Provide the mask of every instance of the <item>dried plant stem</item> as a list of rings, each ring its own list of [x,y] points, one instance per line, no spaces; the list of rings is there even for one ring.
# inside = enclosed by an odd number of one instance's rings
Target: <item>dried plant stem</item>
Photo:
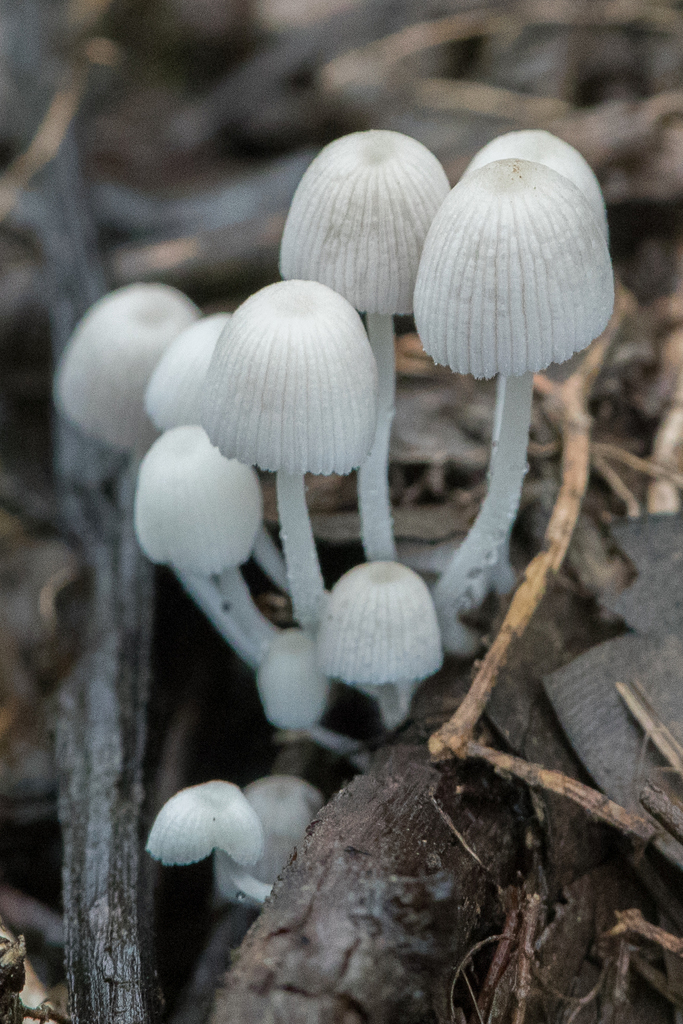
[[[522,912],[522,924],[518,955],[518,966],[515,993],[516,1006],[512,1020],[512,1024],[524,1024],[528,1000],[531,990],[531,979],[532,965],[534,961],[534,942],[541,910],[541,900],[539,895],[535,893],[527,895]]]
[[[590,418],[586,410],[587,400],[610,345],[633,301],[621,285],[617,290],[614,312],[604,333],[590,347],[579,369],[562,384],[550,390],[547,401],[559,405],[563,437],[563,475],[562,484],[546,531],[544,549],[529,563],[522,582],[515,593],[500,630],[478,670],[468,693],[454,715],[429,738],[429,751],[436,760],[454,756],[464,756],[467,744],[493,690],[499,670],[506,662],[512,641],[523,634],[545,592],[549,581],[559,570],[570,542],[588,480],[590,460]]]
[[[653,461],[679,474],[683,468],[683,329],[679,328],[669,340],[669,346],[673,347],[678,360],[678,372],[674,389],[668,411],[662,420],[655,438],[653,449]],[[652,513],[675,513],[681,510],[681,499],[678,487],[671,480],[655,479],[648,488],[647,505],[648,511]]]
[[[531,787],[547,790],[570,799],[584,808],[590,815],[608,824],[634,839],[647,844],[656,833],[656,829],[644,816],[628,811],[596,790],[560,772],[548,769],[514,756],[470,741],[466,747],[466,757],[484,760],[495,768],[508,773],[524,781]]]
[[[683,958],[683,938],[675,936],[663,929],[646,921],[639,909],[633,908],[623,911],[614,911],[618,923],[605,934],[609,937],[628,935],[637,935],[660,946],[664,950]]]
[[[659,787],[648,781],[640,795],[640,802],[651,815],[679,842],[683,845],[683,807],[674,801]]]
[[[625,504],[627,516],[631,518],[638,518],[641,513],[640,504],[633,493],[624,482],[617,472],[612,468],[604,457],[593,450],[591,458],[592,466],[604,480],[613,492]]]
[[[591,452],[609,460],[615,460],[637,471],[658,479],[669,482],[679,491],[683,489],[683,473],[679,472],[648,459],[641,458],[628,451],[613,444],[598,442],[593,442],[591,446]]]
[[[683,776],[683,748],[659,716],[649,700],[647,695],[639,681],[635,679],[629,684],[625,684],[619,681],[615,682],[615,688],[631,713],[645,733],[672,767]]]

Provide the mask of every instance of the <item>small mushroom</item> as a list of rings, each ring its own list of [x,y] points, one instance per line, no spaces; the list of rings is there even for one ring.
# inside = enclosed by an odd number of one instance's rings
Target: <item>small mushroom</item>
[[[394,313],[411,313],[414,282],[424,239],[433,217],[449,191],[448,179],[438,159],[420,142],[396,131],[372,130],[349,134],[326,145],[307,169],[295,193],[286,222],[281,245],[280,268],[284,279],[299,278],[319,281],[334,289],[367,315],[367,330],[379,370],[378,414],[375,438],[369,455],[360,468],[358,476],[359,507],[363,545],[367,559],[395,559],[395,549],[388,484],[388,452],[395,397]]]
[[[329,695],[329,682],[316,663],[315,645],[311,637],[301,629],[292,628],[281,631],[274,639],[257,672],[257,686],[267,719],[271,724],[281,729],[308,729],[318,723],[324,714]]]
[[[377,373],[375,361],[358,313],[346,300],[326,286],[312,281],[284,281],[263,288],[237,308],[218,342],[206,378],[202,421],[212,442],[228,457],[275,472],[281,533],[295,615],[302,628],[316,629],[321,612],[324,588],[305,500],[304,473],[348,473],[363,461],[371,445],[375,427]]]
[[[259,664],[277,632],[256,607],[238,567],[249,558],[254,541],[262,522],[262,499],[259,481],[253,469],[234,460],[225,459],[211,444],[203,429],[196,424],[169,429],[156,440],[143,459],[139,469],[134,509],[134,525],[139,544],[150,560],[173,567],[183,585],[202,608],[230,645],[254,668]],[[213,574],[220,574],[220,591],[208,578]]]
[[[86,434],[119,450],[142,452],[156,435],[144,411],[144,394],[151,374],[162,353],[178,334],[200,317],[200,310],[183,293],[167,285],[140,283],[122,287],[104,296],[92,306],[78,324],[64,352],[55,377],[54,398],[57,408]]]
[[[327,675],[363,690],[378,701],[385,726],[392,729],[406,717],[415,684],[440,669],[443,659],[441,638],[435,609],[427,585],[414,571],[398,563],[377,561],[356,566],[342,576],[331,590],[317,640],[318,660],[321,668]]]
[[[604,330],[612,311],[614,296],[613,275],[604,232],[584,194],[567,178],[541,164],[518,159],[497,160],[465,176],[453,190],[437,214],[426,239],[415,289],[415,319],[424,348],[436,362],[448,364],[454,371],[481,377],[502,376],[498,444],[492,455],[488,493],[476,521],[433,590],[446,650],[470,654],[477,640],[459,620],[459,613],[475,606],[483,598],[517,512],[524,474],[531,408],[533,372],[565,359],[586,346]]]

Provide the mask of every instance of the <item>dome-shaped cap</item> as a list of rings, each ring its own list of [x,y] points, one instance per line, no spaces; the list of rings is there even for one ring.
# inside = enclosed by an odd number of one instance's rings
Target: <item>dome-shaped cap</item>
[[[60,411],[87,434],[116,448],[127,450],[146,445],[155,435],[144,411],[144,394],[151,374],[162,353],[175,337],[199,317],[200,312],[193,302],[178,290],[163,284],[139,283],[120,288],[104,296],[93,305],[78,324],[64,352],[55,378],[54,397]]]
[[[251,871],[259,880],[272,883],[281,872],[295,847],[303,840],[308,825],[325,802],[322,793],[314,786],[302,779],[292,775],[273,775],[256,780],[244,788],[244,795],[256,812],[263,826],[265,839],[263,855]]]
[[[605,237],[583,193],[565,177],[541,164],[512,159],[493,162],[463,178],[453,189],[433,221],[425,243],[415,289],[415,321],[424,348],[436,362],[449,365],[454,371],[488,378],[500,373],[509,376],[543,369],[553,362],[561,362],[585,347],[604,330],[611,314],[614,298],[613,274]]]
[[[597,177],[584,157],[570,144],[545,130],[532,129],[507,133],[494,139],[477,152],[465,171],[465,176],[493,161],[507,159],[522,159],[542,164],[563,175],[575,184],[584,195],[596,216],[606,238],[608,237],[608,229],[605,203]]]
[[[319,722],[325,711],[329,693],[329,682],[318,666],[316,659],[315,645],[308,633],[298,628],[292,628],[280,631],[272,641],[266,655],[257,671],[257,686],[267,719],[272,724],[281,729],[306,729]]]
[[[150,378],[145,395],[145,409],[150,419],[158,429],[163,430],[182,425],[199,424],[201,417],[201,404],[206,373],[212,357],[218,337],[230,319],[230,313],[219,313],[201,319],[181,332],[163,353]]]
[[[377,373],[375,361],[360,316],[344,298],[315,281],[286,281],[267,286],[247,299],[236,311],[219,339],[207,374],[203,406],[203,424],[212,442],[227,456],[267,470],[318,474],[347,473],[366,459],[375,432]]]
[[[410,313],[414,283],[423,242],[434,215],[448,193],[450,184],[438,159],[416,139],[386,129],[352,133],[327,145],[307,169],[294,195],[285,226],[281,247],[280,266],[282,277],[318,280],[346,297],[357,309],[372,313]]]
[[[230,782],[215,780],[183,789],[166,802],[155,819],[146,847],[148,854],[167,865],[180,865],[194,863],[210,855],[214,848],[226,851],[238,864],[247,865],[257,862],[264,852],[264,833],[258,814],[238,787]]]
[[[179,571],[209,575],[240,564],[248,559],[262,520],[262,499],[259,481],[253,469],[234,460],[225,459],[211,444],[202,427],[189,425],[171,429],[156,440],[141,462],[138,476],[134,509],[134,524],[139,544],[150,560],[171,565]]]
[[[432,599],[425,583],[416,573],[399,563],[377,561],[359,565],[344,574],[332,589],[318,636],[318,660],[323,671],[329,676],[351,684],[379,685],[388,683],[409,684],[433,674],[441,666],[443,658],[440,632]]]

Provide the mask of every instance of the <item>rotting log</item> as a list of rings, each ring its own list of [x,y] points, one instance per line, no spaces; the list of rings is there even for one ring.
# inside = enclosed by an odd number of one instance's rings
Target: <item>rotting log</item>
[[[154,991],[149,932],[151,914],[146,904],[150,887],[141,883],[140,813],[153,604],[152,569],[137,549],[132,525],[133,471],[60,422],[54,431],[58,495],[63,529],[80,550],[91,576],[91,594],[85,617],[80,657],[58,692],[55,721],[60,820],[63,840],[63,899],[65,926],[65,957],[72,1024],[115,1021],[119,1024],[142,1024],[154,1017]],[[57,359],[77,320],[105,288],[81,179],[75,135],[71,129],[43,180],[43,211],[36,225],[43,247],[49,294],[54,353]]]
[[[451,763],[442,770],[429,763],[426,747],[403,742],[379,752],[369,773],[355,777],[323,810],[309,828],[308,838],[286,870],[240,949],[235,966],[226,975],[214,1003],[210,1024],[361,1024],[412,1024],[451,1020],[450,993],[455,969],[479,938],[501,930],[505,916],[500,891],[527,868],[527,804],[520,789],[489,772],[473,771],[464,763]]]

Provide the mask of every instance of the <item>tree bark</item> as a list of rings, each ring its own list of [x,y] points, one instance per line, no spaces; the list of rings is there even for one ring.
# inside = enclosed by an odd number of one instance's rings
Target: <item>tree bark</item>
[[[525,868],[524,802],[518,789],[490,774],[458,762],[442,770],[429,763],[425,747],[403,743],[380,752],[370,773],[357,777],[329,803],[309,828],[309,837],[288,867],[240,949],[239,957],[216,996],[210,1024],[324,1024],[410,1024],[451,1021],[450,992],[454,970],[477,940],[500,928],[504,915],[499,889],[514,881],[516,870]]]

